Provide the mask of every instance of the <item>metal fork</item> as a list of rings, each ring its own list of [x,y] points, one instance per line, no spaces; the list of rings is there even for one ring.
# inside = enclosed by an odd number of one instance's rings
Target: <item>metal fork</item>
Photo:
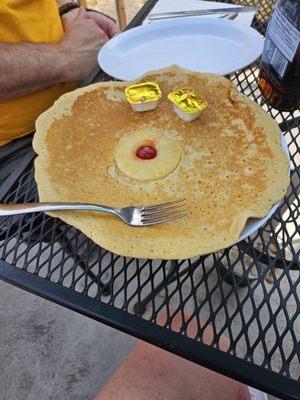
[[[44,211],[57,211],[76,210],[99,211],[115,215],[128,225],[135,226],[145,226],[158,224],[167,222],[187,216],[186,199],[179,199],[171,202],[149,206],[130,206],[119,209],[106,206],[86,203],[70,203],[62,202],[56,203],[52,202],[38,203],[8,204],[0,204],[0,216],[7,216]]]

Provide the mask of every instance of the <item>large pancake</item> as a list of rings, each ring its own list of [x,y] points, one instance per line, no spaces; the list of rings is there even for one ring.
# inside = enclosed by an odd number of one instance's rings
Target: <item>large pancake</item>
[[[81,211],[53,212],[49,213],[76,227],[101,246],[120,255],[142,258],[179,259],[210,253],[226,247],[236,242],[248,218],[263,218],[284,195],[289,182],[287,158],[280,145],[280,131],[278,125],[255,103],[238,92],[230,81],[218,75],[194,73],[175,66],[167,69],[150,72],[134,82],[150,80],[159,82],[163,95],[156,110],[143,113],[134,112],[125,99],[124,90],[128,82],[110,82],[94,84],[64,95],[47,111],[37,119],[34,148],[38,155],[35,164],[40,201],[68,201],[98,203],[116,207],[155,204],[185,197],[188,201],[188,217],[160,225],[140,228],[129,227],[115,217],[101,213]],[[165,178],[152,182],[136,182],[119,175],[114,166],[114,149],[120,138],[129,133],[146,127],[153,127],[179,142],[183,150],[182,158],[178,168]],[[175,89],[188,86],[199,92],[208,103],[208,107],[196,121],[184,122],[175,115],[165,94]]]

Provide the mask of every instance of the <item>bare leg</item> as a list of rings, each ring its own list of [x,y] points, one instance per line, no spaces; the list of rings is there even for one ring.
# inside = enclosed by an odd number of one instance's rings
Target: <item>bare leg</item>
[[[213,400],[225,399],[236,400],[250,400],[249,390],[245,385],[220,375],[177,356],[141,341],[138,341],[132,350],[118,368],[109,381],[94,400]],[[220,348],[225,351],[228,347],[228,340],[223,336],[220,341]],[[172,325],[172,330],[179,330],[181,320],[178,316],[174,321]],[[212,335],[212,330],[207,329],[205,333],[204,342],[210,343]],[[189,335],[192,336],[196,333],[196,324],[190,323],[193,325],[189,331]]]

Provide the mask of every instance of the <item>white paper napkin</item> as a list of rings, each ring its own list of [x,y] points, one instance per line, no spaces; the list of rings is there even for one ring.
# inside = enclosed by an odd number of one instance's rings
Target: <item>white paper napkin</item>
[[[210,1],[198,0],[159,0],[149,14],[156,13],[162,13],[166,12],[177,11],[195,10],[208,9],[225,8],[237,7],[237,5],[233,4],[214,2]],[[249,26],[253,19],[255,12],[250,12],[246,13],[240,13],[233,21],[244,24]],[[158,22],[165,20],[160,20],[150,21],[148,16],[143,23],[145,24]],[[220,14],[215,15],[203,16],[206,18],[219,18]],[[203,18],[202,16],[192,17],[195,18]]]

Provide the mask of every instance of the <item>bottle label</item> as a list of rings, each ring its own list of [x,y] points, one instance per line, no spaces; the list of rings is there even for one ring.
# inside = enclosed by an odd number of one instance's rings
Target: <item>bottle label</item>
[[[284,77],[290,62],[292,62],[298,48],[300,41],[300,31],[295,28],[289,21],[284,14],[280,10],[278,6],[275,10],[271,20],[269,24],[266,39],[263,58],[263,61],[270,63],[280,76]]]

